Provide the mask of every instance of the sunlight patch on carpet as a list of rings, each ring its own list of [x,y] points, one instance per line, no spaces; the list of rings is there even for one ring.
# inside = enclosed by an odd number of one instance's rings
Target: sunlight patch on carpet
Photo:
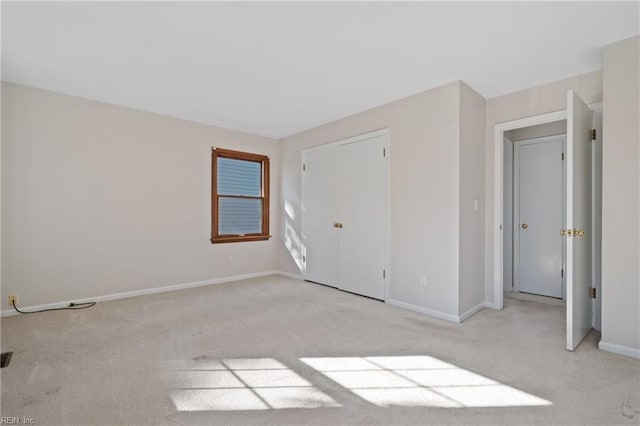
[[[182,411],[230,411],[302,408],[337,407],[341,406],[334,399],[318,389],[308,381],[280,362],[271,358],[241,358],[237,359],[173,361],[165,364],[170,368],[166,376],[171,388],[171,398],[177,410]]]
[[[524,406],[544,406],[553,404],[548,401],[430,356],[394,356],[390,357],[343,357],[301,358],[301,361],[364,400],[379,407],[501,407]]]

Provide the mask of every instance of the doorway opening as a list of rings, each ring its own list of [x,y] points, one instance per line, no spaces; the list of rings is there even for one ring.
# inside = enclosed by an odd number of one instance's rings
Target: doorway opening
[[[563,241],[558,231],[563,227],[563,219],[565,212],[565,169],[564,155],[566,144],[566,119],[552,122],[509,130],[504,133],[503,249],[503,286],[505,292],[524,293],[566,300],[566,289],[564,279],[564,254]]]
[[[530,225],[515,209],[516,204],[510,213],[507,205],[514,202],[514,188],[518,188],[519,183],[509,179],[517,165],[517,161],[512,161],[512,170],[504,159],[514,158],[518,150],[518,162],[525,146],[525,157],[549,151],[551,156],[564,153],[565,165],[550,174],[562,174],[562,203],[559,203],[563,219],[561,228],[556,230],[558,237],[562,237],[561,264],[557,260],[558,245],[553,241],[555,254],[549,268],[556,274],[556,284],[561,283],[550,295],[547,290],[538,288],[524,292],[540,294],[566,300],[567,350],[573,350],[591,329],[600,327],[601,202],[601,169],[602,153],[601,124],[602,112],[600,104],[587,106],[572,90],[567,92],[567,109],[554,112],[496,124],[494,128],[494,163],[493,248],[493,302],[490,306],[495,309],[503,309],[505,292],[523,291],[516,275],[518,259],[522,259],[521,253],[514,253],[514,247],[524,248],[522,241],[514,241],[514,237],[525,235],[532,236]],[[531,173],[533,177],[529,176],[529,190],[541,190],[540,174]],[[542,190],[542,204],[549,204],[548,198],[558,198],[558,192],[551,183],[549,195]],[[549,142],[546,149],[537,149],[552,140],[557,139],[567,141],[563,150]],[[529,164],[529,172],[536,172],[536,165]],[[558,222],[555,212],[553,221]]]

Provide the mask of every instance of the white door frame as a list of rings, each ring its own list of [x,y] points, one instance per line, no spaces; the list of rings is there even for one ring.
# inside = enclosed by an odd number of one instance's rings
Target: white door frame
[[[495,309],[500,310],[504,307],[503,294],[503,234],[502,230],[503,218],[503,201],[504,193],[503,189],[504,183],[503,169],[504,155],[503,140],[505,132],[510,130],[558,121],[567,120],[567,109],[520,119],[499,123],[494,126],[494,195],[493,218],[493,267],[494,271],[493,276],[493,284],[494,294],[492,303],[487,303],[486,306]]]
[[[391,147],[390,128],[381,129],[315,146],[305,149],[301,151],[301,164],[305,165],[305,153],[325,149],[335,146],[358,142],[364,140],[380,136],[385,136],[387,144],[385,159],[387,163],[386,203],[386,230],[384,233],[384,264],[385,273],[384,286],[384,301],[386,302],[389,298],[389,291],[391,275],[390,266],[390,226],[391,228],[390,217],[391,200],[390,191],[390,159]],[[303,179],[304,181],[304,171],[301,174],[301,189],[304,188]],[[304,220],[304,205],[301,217],[301,229],[303,229],[302,224]],[[305,279],[306,265],[303,264],[303,280]]]
[[[566,120],[568,115],[566,109],[539,115],[495,124],[494,129],[494,178],[493,229],[494,242],[493,247],[493,285],[494,295],[493,302],[486,302],[486,307],[499,310],[503,309],[503,234],[501,229],[503,221],[503,203],[504,199],[503,186],[503,163],[504,159],[503,144],[504,133],[509,130],[557,121]],[[599,330],[601,310],[601,283],[598,278],[602,265],[596,265],[598,253],[594,250],[593,275],[593,286],[597,289],[598,298],[594,300],[593,312],[594,316],[593,327]],[[595,114],[594,125],[597,130],[597,145],[602,145],[602,102],[587,105]],[[602,206],[598,204],[594,195],[594,206],[593,229],[596,230],[595,219],[595,212]],[[596,173],[597,168],[594,167],[593,180],[599,179]],[[594,165],[596,160],[596,155],[594,150]],[[601,146],[594,149],[601,151]]]

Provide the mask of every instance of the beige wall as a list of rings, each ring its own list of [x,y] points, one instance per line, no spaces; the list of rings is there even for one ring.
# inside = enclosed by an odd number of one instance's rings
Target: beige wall
[[[494,265],[494,231],[493,227],[494,215],[493,209],[494,197],[494,124],[566,109],[566,94],[568,90],[573,90],[588,104],[594,104],[602,101],[602,74],[599,70],[589,73],[535,87],[498,97],[488,99],[486,106],[485,185],[485,260],[485,296],[488,303],[493,303],[494,299],[493,283]]]
[[[603,170],[602,245],[602,335],[601,348],[620,352],[620,347],[631,349],[640,358],[640,173],[640,132],[639,128],[640,114],[640,71],[639,62],[640,36],[606,46],[604,52],[603,85]]]
[[[303,149],[383,128],[390,128],[391,242],[390,299],[452,320],[484,300],[493,301],[493,130],[496,123],[566,109],[566,90],[573,89],[589,104],[602,102],[604,84],[603,317],[603,342],[637,350],[640,345],[640,300],[638,264],[640,260],[640,186],[638,37],[606,47],[604,75],[598,71],[486,100],[462,82],[454,82],[278,141],[7,83],[2,83],[2,307],[6,307],[6,294],[18,294],[20,305],[27,306],[275,270],[299,275],[302,262],[300,228],[300,157]],[[272,161],[271,233],[275,237],[268,242],[210,245],[210,149],[211,145],[268,154]],[[478,129],[484,129],[484,145],[477,143]],[[419,275],[427,276],[427,288],[419,287]],[[627,233],[619,233],[619,223],[630,224]],[[473,200],[478,199],[480,211],[473,211]]]
[[[6,295],[18,294],[20,306],[28,306],[100,296],[165,286],[275,270],[280,222],[278,172],[272,175],[271,232],[274,237],[270,241],[211,245],[210,240],[210,159],[211,145],[270,155],[272,170],[280,169],[278,141],[265,138],[8,83],[2,83],[2,307],[7,308]],[[234,257],[233,263],[227,263],[230,255]]]
[[[484,306],[484,286],[483,282],[484,260],[484,182],[485,166],[483,161],[485,148],[484,139],[486,99],[465,84],[461,82],[460,99],[460,164],[459,219],[460,223],[459,246],[460,253],[459,276],[459,312],[461,316],[480,305]],[[478,210],[475,210],[475,199],[478,203]]]
[[[567,132],[567,123],[565,119],[561,121],[553,122],[516,129],[511,130],[504,132],[504,136],[512,141],[512,142],[557,135],[565,135]]]
[[[301,151],[307,148],[383,128],[390,128],[390,222],[390,258],[391,264],[389,297],[394,301],[411,305],[424,311],[452,319],[458,314],[459,240],[459,190],[460,148],[459,143],[460,101],[460,82],[455,82],[389,104],[324,125],[283,139],[281,149],[282,171],[282,203],[286,212],[284,220],[284,246],[281,254],[280,269],[290,273],[299,274],[301,237],[300,232],[300,173]],[[427,276],[427,288],[419,286],[419,275]]]

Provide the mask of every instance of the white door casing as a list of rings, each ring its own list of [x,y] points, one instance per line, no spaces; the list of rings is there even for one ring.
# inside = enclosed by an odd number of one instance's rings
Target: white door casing
[[[601,269],[602,247],[601,243],[602,237],[602,162],[602,104],[588,105],[594,113],[593,128],[596,132],[596,139],[592,140],[593,182],[592,189],[593,187],[592,197],[593,201],[592,218],[592,242],[593,286],[597,292],[597,297],[593,301],[593,327],[597,330],[601,330]]]
[[[565,235],[567,299],[567,350],[574,350],[592,327],[592,302],[591,298],[592,274],[592,196],[591,192],[592,180],[592,149],[591,134],[592,112],[587,106],[571,89],[567,94],[568,117],[567,121],[566,176],[566,208],[565,229],[571,231],[571,235]]]
[[[558,298],[563,298],[563,242],[559,232],[563,224],[563,153],[565,136],[553,136],[516,142],[514,159],[515,205],[513,226],[514,244],[514,268],[515,290],[522,292]]]
[[[503,240],[504,254],[503,269],[504,291],[510,292],[515,291],[514,280],[514,270],[513,272],[514,261],[513,257],[514,251],[514,237],[513,230],[514,208],[514,199],[513,201],[514,190],[513,186],[514,182],[514,143],[508,138],[504,136],[504,166],[503,170],[504,182],[504,193],[503,216],[504,220],[503,233]]]
[[[491,255],[493,273],[491,277],[493,292],[493,301],[486,301],[486,306],[495,309],[501,310],[504,306],[503,294],[504,252],[503,236],[504,212],[504,133],[510,130],[563,120],[567,119],[567,110],[557,111],[496,124],[494,128],[494,142],[493,146],[494,160],[493,193],[493,205],[491,211],[493,226],[493,250]]]

